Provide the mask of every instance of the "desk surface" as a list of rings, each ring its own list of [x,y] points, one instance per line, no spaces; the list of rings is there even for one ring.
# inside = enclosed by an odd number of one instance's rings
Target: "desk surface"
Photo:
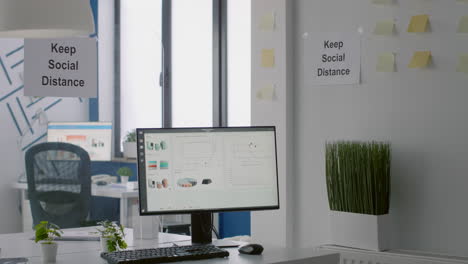
[[[114,198],[138,198],[138,190],[132,190],[122,187],[115,185],[111,185],[99,186],[95,184],[91,184],[91,190],[92,196],[96,196]],[[20,183],[16,182],[12,184],[13,189],[23,190],[27,190],[27,183]]]
[[[265,246],[265,250],[263,254],[259,256],[252,256],[239,254],[237,248],[229,248],[230,257],[225,259],[213,259],[209,260],[184,262],[182,263],[221,263],[225,264],[230,263],[244,263],[248,264],[255,263],[291,263],[300,264],[304,263],[313,264],[317,263],[326,264],[338,264],[339,260],[339,254],[322,253],[313,249],[294,249],[276,248]],[[100,242],[96,241],[59,241],[59,246],[57,260],[58,264],[65,263],[69,264],[88,263],[100,263],[105,264],[107,262],[100,258]],[[29,263],[42,263],[42,261],[40,245],[31,240],[33,233],[21,233],[0,235],[1,258],[26,257],[30,259]],[[160,233],[158,240],[133,240],[131,229],[127,229],[128,234],[126,238],[129,245],[129,249],[173,246],[172,242],[187,241],[191,237],[172,234]],[[90,228],[81,228],[78,230],[86,230]]]

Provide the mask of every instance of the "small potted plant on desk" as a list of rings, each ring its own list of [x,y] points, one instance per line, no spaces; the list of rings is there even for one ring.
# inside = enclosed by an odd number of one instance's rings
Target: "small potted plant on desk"
[[[112,252],[116,251],[120,249],[126,249],[127,245],[124,239],[125,235],[124,231],[124,227],[113,222],[107,220],[97,223],[101,226],[97,229],[101,236],[101,246],[103,252]]]
[[[121,178],[121,182],[122,184],[126,184],[127,183],[129,179],[133,174],[132,170],[128,167],[122,167],[118,169],[117,173],[120,177]]]
[[[124,157],[131,158],[137,158],[137,154],[136,137],[136,132],[134,129],[126,134],[125,139],[123,143],[123,151]]]
[[[41,242],[41,247],[43,256],[43,260],[45,263],[56,262],[57,251],[58,249],[58,244],[54,242],[55,237],[60,237],[63,233],[58,226],[54,224],[47,221],[42,221],[37,225],[35,227],[35,243]]]

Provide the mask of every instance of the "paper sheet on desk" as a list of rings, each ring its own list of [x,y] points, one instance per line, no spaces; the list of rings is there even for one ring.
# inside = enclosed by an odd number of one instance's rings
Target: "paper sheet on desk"
[[[114,188],[127,189],[127,185],[126,184],[118,183],[113,183],[109,184],[106,186]]]
[[[69,241],[99,241],[100,239],[99,233],[96,231],[70,231],[64,230],[62,236],[58,238],[56,238],[56,240]]]

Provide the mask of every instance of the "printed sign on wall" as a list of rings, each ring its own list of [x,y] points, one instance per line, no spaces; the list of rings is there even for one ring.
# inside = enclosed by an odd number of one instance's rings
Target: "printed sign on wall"
[[[72,38],[68,39],[26,39],[24,47],[25,56],[24,75],[24,92],[25,96],[75,97],[97,97],[97,47],[96,40],[91,38]]]
[[[313,65],[312,72],[314,85],[356,84],[360,83],[360,66],[361,62],[360,41],[360,36],[356,33],[321,33],[316,35],[311,39],[312,43],[312,50],[311,65]]]

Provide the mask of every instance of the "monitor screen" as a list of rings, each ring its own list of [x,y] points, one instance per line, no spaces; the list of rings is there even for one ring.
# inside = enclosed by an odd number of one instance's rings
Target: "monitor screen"
[[[140,202],[140,214],[144,215],[155,214],[165,214],[253,210],[278,209],[279,205],[275,131],[275,127],[246,127],[242,128],[185,128],[163,129],[137,129],[138,151],[138,170]]]
[[[110,161],[112,148],[111,149],[112,131],[112,123],[108,122],[50,122],[48,125],[47,142],[64,142],[80,146],[87,151],[92,161]]]

